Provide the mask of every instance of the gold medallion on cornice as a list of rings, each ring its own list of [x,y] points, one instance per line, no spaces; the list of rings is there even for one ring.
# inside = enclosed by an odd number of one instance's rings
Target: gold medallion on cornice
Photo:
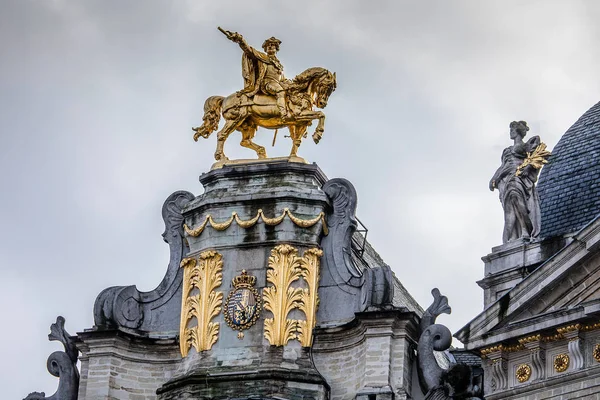
[[[532,371],[531,367],[527,364],[522,364],[517,367],[517,368],[515,372],[515,376],[520,383],[523,383],[529,380],[531,376],[532,372]]]
[[[569,366],[570,362],[569,354],[563,353],[559,354],[554,357],[553,365],[556,372],[563,372],[567,370]]]

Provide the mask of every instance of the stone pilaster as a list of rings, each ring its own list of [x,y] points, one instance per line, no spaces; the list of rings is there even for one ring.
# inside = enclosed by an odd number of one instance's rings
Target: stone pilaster
[[[585,360],[583,352],[584,346],[584,340],[581,334],[581,324],[575,324],[563,328],[559,328],[557,331],[565,337],[568,341],[568,350],[570,357],[570,361],[572,366],[572,370],[578,370],[584,368],[585,364]]]
[[[492,378],[492,391],[495,392],[505,390],[508,388],[508,361],[507,354],[503,351],[502,346],[498,346],[498,348],[488,353],[486,356],[489,360],[491,366]]]
[[[535,335],[519,340],[519,341],[525,348],[529,350],[530,354],[530,358],[533,369],[533,380],[541,380],[545,379],[546,373],[545,374],[546,364],[546,348],[545,344],[541,339],[541,335]]]

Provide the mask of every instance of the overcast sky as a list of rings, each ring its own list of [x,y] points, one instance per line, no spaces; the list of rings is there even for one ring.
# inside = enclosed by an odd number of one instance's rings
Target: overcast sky
[[[136,284],[140,290],[151,290],[160,282],[168,263],[168,247],[162,240],[161,204],[174,190],[203,191],[197,177],[211,167],[216,137],[193,143],[191,127],[201,124],[203,102],[210,95],[227,95],[242,88],[240,65],[241,50],[216,30],[217,25],[243,34],[249,43],[259,48],[265,38],[276,36],[283,41],[279,55],[289,78],[314,65],[337,72],[338,88],[329,100],[324,138],[318,146],[306,140],[298,154],[319,165],[328,177],[345,177],[355,185],[359,197],[358,216],[369,229],[368,239],[423,308],[430,303],[433,286],[448,296],[454,314],[439,318],[454,332],[481,311],[483,292],[475,282],[483,277],[482,256],[501,243],[503,219],[497,193],[488,191],[488,181],[499,165],[502,148],[509,146],[508,123],[524,119],[551,149],[569,126],[600,98],[600,3],[593,1],[264,1],[140,1],[0,0],[0,219],[0,254],[2,325],[1,399],[21,399],[33,390],[55,393],[57,381],[44,369],[48,355],[62,346],[47,341],[49,325],[61,314],[71,334],[93,326],[93,300],[107,286]],[[255,154],[238,146],[240,133],[234,133],[225,148],[231,158],[251,158]],[[287,156],[291,143],[281,135],[275,148],[267,148],[271,156]],[[270,147],[272,131],[258,130],[257,142]]]

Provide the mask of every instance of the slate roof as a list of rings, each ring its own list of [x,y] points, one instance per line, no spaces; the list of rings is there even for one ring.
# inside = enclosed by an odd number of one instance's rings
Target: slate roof
[[[459,363],[465,364],[471,366],[481,367],[482,363],[481,358],[472,352],[464,349],[457,348],[455,349],[450,349],[450,352],[458,364]]]
[[[376,251],[360,232],[355,232],[353,236],[352,246],[353,250],[357,250],[352,252],[352,258],[354,263],[360,268],[373,268],[387,265]],[[423,313],[423,309],[402,284],[394,272],[394,291],[392,303],[395,307],[405,307],[410,311],[415,312],[420,318]],[[364,244],[364,251],[361,257],[358,256],[357,243]]]
[[[582,115],[565,133],[554,148],[547,164],[542,169],[537,187],[540,199],[542,225],[540,234],[540,238],[548,238],[574,232],[580,229],[600,214],[600,101]]]

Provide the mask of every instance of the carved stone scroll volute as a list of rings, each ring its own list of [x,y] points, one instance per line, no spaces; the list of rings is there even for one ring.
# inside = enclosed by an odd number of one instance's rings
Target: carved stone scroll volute
[[[54,376],[59,378],[59,384],[56,393],[49,397],[45,397],[45,392],[32,392],[24,400],[77,400],[80,376],[77,367],[78,351],[73,340],[64,328],[65,319],[61,316],[58,316],[56,322],[50,326],[51,331],[48,337],[50,341],[60,341],[64,347],[64,351],[55,351],[48,357],[47,364],[48,371]]]

